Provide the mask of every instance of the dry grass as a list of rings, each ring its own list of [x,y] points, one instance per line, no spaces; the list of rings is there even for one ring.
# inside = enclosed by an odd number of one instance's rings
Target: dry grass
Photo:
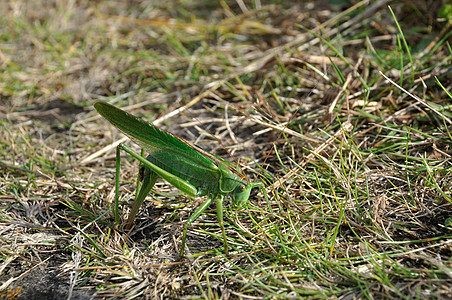
[[[174,1],[154,6],[146,1],[51,1],[16,1],[0,4],[0,66],[0,168],[1,234],[0,299],[162,298],[167,299],[205,298],[236,299],[287,298],[342,298],[432,299],[452,297],[452,160],[452,123],[451,8],[442,1],[415,1],[409,4],[385,1],[359,2],[354,6],[327,6],[327,2],[279,3],[228,1],[217,4],[205,1]],[[115,143],[124,137],[93,110],[92,104],[100,98],[173,132],[213,153],[232,161],[224,148],[237,158],[250,179],[264,182],[268,197],[256,189],[245,209],[233,210],[226,201],[225,223],[231,255],[225,257],[214,206],[189,228],[187,257],[178,261],[183,225],[203,199],[189,199],[161,180],[141,209],[133,232],[128,236],[115,224],[111,208],[114,200]],[[121,210],[125,221],[135,192],[137,161],[121,160]]]

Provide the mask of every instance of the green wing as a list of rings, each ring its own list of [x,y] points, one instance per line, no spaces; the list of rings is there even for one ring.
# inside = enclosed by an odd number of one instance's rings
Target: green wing
[[[187,141],[157,127],[105,102],[98,101],[94,105],[97,111],[107,120],[121,131],[142,148],[150,154],[147,159],[159,167],[177,176],[193,185],[201,189],[200,193],[216,192],[220,176],[220,172],[215,162],[192,146]]]

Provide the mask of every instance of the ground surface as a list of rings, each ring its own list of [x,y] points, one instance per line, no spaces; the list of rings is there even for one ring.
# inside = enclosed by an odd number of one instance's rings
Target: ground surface
[[[0,207],[0,299],[155,299],[243,299],[280,298],[401,299],[452,298],[452,123],[451,8],[446,1],[225,1],[169,1],[158,5],[148,1],[9,1],[0,3]],[[225,225],[230,255],[226,258],[214,204],[189,227],[185,258],[178,260],[184,223],[206,198],[189,199],[161,179],[140,209],[132,232],[126,233],[123,226],[134,198],[138,163],[123,153],[120,178],[119,224],[114,223],[115,141],[122,140],[139,152],[138,148],[95,112],[93,105],[96,100],[103,100],[156,124],[225,159],[238,162],[250,181],[263,182],[266,191],[254,188],[248,204],[238,209],[225,200]]]

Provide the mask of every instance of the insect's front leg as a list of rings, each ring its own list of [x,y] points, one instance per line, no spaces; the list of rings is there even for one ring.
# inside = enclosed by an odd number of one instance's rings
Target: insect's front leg
[[[184,228],[182,242],[180,253],[180,259],[184,256],[186,240],[187,229],[191,224],[193,222],[209,207],[213,199],[213,198],[209,196],[205,202],[196,210],[186,222],[184,226]]]
[[[221,228],[224,244],[225,255],[229,257],[227,240],[224,227],[223,218],[223,201],[224,197],[221,195],[219,195],[216,199],[217,212],[217,216],[220,228]]]

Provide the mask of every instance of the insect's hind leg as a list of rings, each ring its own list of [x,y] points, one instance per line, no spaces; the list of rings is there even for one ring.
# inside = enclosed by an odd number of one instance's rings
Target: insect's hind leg
[[[147,166],[141,165],[140,168],[140,176],[141,186],[137,195],[135,199],[125,227],[127,230],[130,229],[137,214],[142,204],[147,196],[154,185],[159,176]]]
[[[133,204],[131,212],[126,223],[126,229],[130,229],[131,226],[138,212],[140,207],[154,185],[159,176],[153,171],[149,167],[142,165],[140,168],[140,180],[142,183],[139,191],[137,194]],[[115,204],[114,208],[115,224],[119,224],[119,187],[120,165],[120,151],[123,150],[132,155],[135,154],[131,149],[121,143],[116,148],[116,168],[115,191]]]

